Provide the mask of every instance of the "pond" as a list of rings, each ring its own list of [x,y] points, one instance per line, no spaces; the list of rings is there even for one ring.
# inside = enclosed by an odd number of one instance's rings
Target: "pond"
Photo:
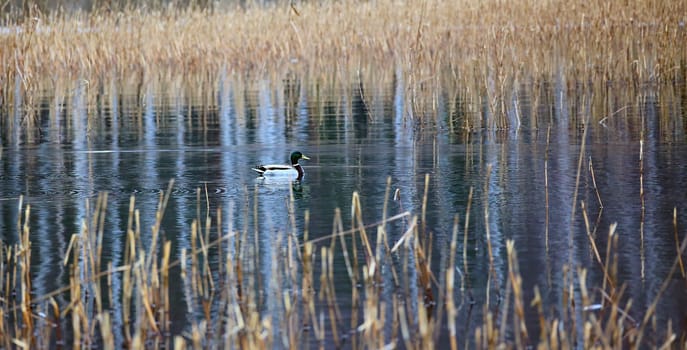
[[[279,321],[283,312],[273,299],[289,287],[274,285],[275,264],[286,263],[283,248],[286,235],[294,234],[299,241],[331,236],[339,207],[344,225],[349,229],[355,192],[359,195],[363,222],[368,225],[397,214],[421,215],[426,197],[422,235],[428,242],[435,278],[446,267],[456,216],[460,227],[455,268],[468,287],[455,286],[455,302],[461,306],[457,324],[460,342],[472,342],[475,329],[484,323],[484,308],[495,311],[504,306],[508,276],[507,240],[514,240],[521,275],[529,340],[535,344],[540,330],[538,311],[530,305],[538,286],[546,317],[564,317],[563,301],[570,290],[581,306],[579,287],[569,290],[567,269],[588,268],[587,282],[596,304],[602,301],[599,289],[606,277],[591,245],[592,241],[605,264],[610,230],[616,222],[617,247],[611,250],[617,265],[617,285],[626,284],[621,305],[632,299],[629,315],[636,326],[657,296],[656,329],[647,331],[658,339],[668,322],[678,329],[685,325],[687,293],[681,273],[669,275],[685,232],[687,193],[687,150],[684,108],[665,108],[681,102],[661,100],[651,88],[630,107],[615,106],[612,124],[579,125],[571,120],[571,110],[585,104],[574,97],[534,102],[526,96],[517,96],[522,120],[530,119],[539,108],[552,112],[540,127],[506,131],[455,131],[450,126],[452,101],[444,100],[432,125],[421,125],[409,120],[402,89],[393,86],[373,92],[374,98],[360,96],[358,85],[338,96],[320,96],[298,81],[262,82],[251,89],[222,82],[213,92],[211,103],[198,98],[148,92],[142,98],[123,92],[109,94],[94,108],[78,90],[61,100],[47,94],[39,117],[40,137],[37,143],[24,142],[20,132],[7,128],[1,132],[0,209],[0,236],[5,245],[18,242],[24,207],[30,205],[33,295],[41,296],[68,285],[71,269],[63,263],[72,235],[80,233],[85,220],[91,220],[98,193],[108,192],[102,247],[104,262],[116,267],[124,263],[131,195],[139,212],[143,245],[150,244],[157,206],[170,181],[174,180],[161,228],[163,238],[171,242],[172,259],[185,259],[194,245],[191,230],[192,220],[221,215],[221,230],[255,243],[245,273],[257,276],[257,308]],[[170,280],[170,334],[188,333],[203,314],[188,296],[181,276]],[[355,333],[352,321],[351,285],[344,257],[338,252],[333,261],[341,334]],[[251,168],[259,163],[286,163],[291,151],[301,151],[311,159],[301,161],[306,173],[300,184],[259,177]],[[400,271],[409,263],[396,251],[384,264],[380,278],[387,297],[403,293],[404,287],[394,287],[393,265]],[[404,216],[387,225],[389,245],[399,242],[410,225],[411,216]],[[114,310],[121,309],[122,277],[115,273],[110,284],[115,297],[105,305]],[[214,265],[232,249],[212,250],[208,258]],[[416,278],[404,282],[412,295],[420,293]],[[441,326],[438,342],[448,343],[448,328]],[[114,311],[114,329],[121,329],[125,321]],[[55,297],[62,306],[70,303],[66,292]],[[375,228],[367,233],[375,241]],[[329,238],[318,243],[328,247]],[[121,346],[122,333],[115,338]]]

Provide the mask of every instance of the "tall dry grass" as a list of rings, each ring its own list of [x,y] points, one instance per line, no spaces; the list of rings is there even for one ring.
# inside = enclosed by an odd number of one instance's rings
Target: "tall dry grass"
[[[28,15],[19,19],[5,18],[0,40],[0,95],[6,111],[17,103],[32,114],[36,95],[82,79],[94,86],[112,79],[143,85],[167,75],[189,80],[192,76],[215,77],[221,69],[240,76],[283,76],[287,73],[349,81],[384,71],[386,76],[399,75],[406,83],[409,116],[420,119],[435,112],[439,94],[460,95],[481,111],[464,127],[497,129],[518,127],[518,121],[505,117],[513,99],[524,84],[536,86],[557,80],[572,93],[591,91],[601,97],[610,89],[641,89],[644,84],[685,82],[686,78],[687,6],[684,1],[638,2],[570,0],[533,1],[465,0],[452,1],[424,0],[402,1],[382,0],[378,1],[336,1],[284,3],[267,6],[217,6],[211,9],[196,7],[129,8],[121,11],[101,10],[90,12],[41,12],[37,6],[28,10]]]

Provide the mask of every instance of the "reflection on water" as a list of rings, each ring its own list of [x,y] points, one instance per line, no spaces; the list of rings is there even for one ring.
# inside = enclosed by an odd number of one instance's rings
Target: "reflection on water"
[[[455,214],[465,219],[470,189],[474,190],[467,243],[469,283],[477,305],[485,304],[489,266],[486,231],[490,231],[497,285],[504,289],[507,270],[505,241],[515,239],[525,288],[525,300],[532,300],[535,284],[542,291],[551,316],[555,316],[563,296],[563,269],[566,264],[590,269],[589,285],[600,285],[604,278],[590,249],[583,214],[587,214],[599,251],[605,252],[609,225],[618,222],[620,280],[627,283],[625,298],[633,300],[632,316],[639,318],[653,300],[676,255],[672,209],[677,209],[679,235],[682,239],[687,196],[687,149],[682,109],[665,108],[678,102],[658,100],[655,91],[637,98],[638,104],[628,107],[604,106],[600,109],[613,111],[602,125],[591,125],[583,148],[579,121],[572,114],[592,113],[598,109],[554,86],[547,94],[557,98],[522,98],[518,117],[525,126],[537,117],[540,128],[506,132],[466,133],[447,126],[459,124],[458,102],[445,99],[434,124],[417,129],[407,120],[403,82],[363,95],[363,86],[353,86],[335,96],[318,96],[307,83],[296,80],[281,82],[264,81],[251,90],[222,79],[215,92],[216,103],[208,105],[183,97],[169,98],[149,90],[139,105],[136,97],[118,93],[115,84],[98,107],[90,106],[78,89],[71,97],[46,96],[46,108],[41,115],[41,143],[24,146],[18,133],[2,133],[2,166],[0,174],[0,230],[4,244],[18,240],[19,196],[30,204],[36,295],[42,295],[68,284],[69,273],[62,263],[69,241],[92,211],[98,191],[109,191],[103,250],[114,266],[122,264],[130,196],[135,195],[143,227],[152,227],[160,194],[170,179],[176,179],[162,229],[176,256],[191,246],[189,223],[206,212],[222,211],[226,232],[245,232],[259,242],[253,254],[264,291],[261,304],[265,311],[278,313],[269,296],[273,265],[285,258],[280,246],[292,224],[302,233],[305,228],[305,211],[309,211],[308,231],[311,239],[330,234],[336,207],[349,218],[353,191],[359,191],[366,223],[381,220],[388,176],[400,197],[389,205],[390,216],[408,210],[420,214],[425,186],[425,174],[430,174],[426,219],[433,236],[433,265],[437,271],[446,257]],[[312,158],[303,164],[307,175],[300,184],[257,178],[250,166],[263,162],[286,162],[291,150],[301,150]],[[658,322],[679,324],[686,316],[687,293],[678,282],[669,287],[658,308]],[[350,308],[350,286],[343,259],[337,255],[334,267],[341,277],[337,290],[343,311]],[[186,331],[195,315],[184,307],[173,309],[173,332]],[[483,310],[474,310],[471,322],[458,322],[462,336],[472,335]],[[390,224],[391,243],[399,240],[408,222]],[[174,289],[172,305],[186,305],[183,288]],[[643,169],[640,173],[640,123],[644,120]],[[538,320],[534,310],[529,309],[529,330],[537,330]],[[113,278],[113,294],[122,293],[121,280]],[[583,153],[579,183],[577,177],[581,149]],[[490,299],[498,298],[501,292],[490,290]],[[64,295],[57,301],[67,305]],[[121,307],[115,297],[113,308]]]

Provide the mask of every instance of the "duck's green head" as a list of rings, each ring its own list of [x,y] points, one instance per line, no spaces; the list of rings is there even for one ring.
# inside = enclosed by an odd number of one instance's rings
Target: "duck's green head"
[[[298,161],[301,159],[309,160],[310,158],[304,155],[300,152],[298,151],[296,151],[292,153],[290,157],[292,166],[293,165],[298,164]]]

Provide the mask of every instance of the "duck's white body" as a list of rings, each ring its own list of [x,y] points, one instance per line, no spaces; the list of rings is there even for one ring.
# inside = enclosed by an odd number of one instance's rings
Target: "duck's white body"
[[[252,169],[257,172],[262,176],[271,177],[279,177],[290,178],[295,179],[299,177],[299,171],[294,166],[284,165],[262,165]],[[300,167],[300,165],[297,166]]]

